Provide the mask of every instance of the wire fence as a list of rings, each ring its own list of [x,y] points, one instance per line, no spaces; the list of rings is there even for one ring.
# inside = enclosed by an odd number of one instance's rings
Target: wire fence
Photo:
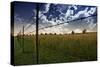
[[[73,22],[79,20],[84,20],[84,19],[97,16],[96,14],[94,15],[89,16],[76,19],[65,22],[61,23],[58,23],[54,25],[46,26],[38,29],[38,31],[41,30],[48,28],[54,27],[65,24],[66,23]],[[30,34],[37,31],[35,30],[33,31],[32,31],[26,34]]]
[[[27,25],[28,24],[24,25],[23,24],[22,31],[21,29],[17,35],[17,39],[20,44],[21,46],[22,44],[21,49],[22,47],[22,52],[25,53],[26,53],[24,48],[25,44],[24,41],[25,43],[24,39],[25,41],[25,35],[27,35],[31,34],[35,32],[36,34],[36,55],[37,65],[38,63],[38,57],[39,51],[38,50],[39,38],[38,39],[39,33],[37,33],[41,30],[44,30],[45,32],[45,29],[53,27],[58,27],[59,25],[63,25],[64,24],[73,22],[79,20],[83,20],[90,17],[96,17],[98,15],[96,14],[93,15],[85,17],[83,17],[75,19],[68,21],[60,23],[54,24],[56,25],[52,25],[41,27],[39,27],[39,18],[37,19],[33,19],[34,16],[31,16],[26,22],[31,24]],[[32,25],[36,25],[36,30],[34,30],[25,34],[25,33]],[[35,16],[38,17],[38,14]],[[34,20],[33,21],[33,22],[30,21]],[[32,23],[30,23],[30,22],[31,22]],[[30,52],[29,51],[29,53],[30,53]]]

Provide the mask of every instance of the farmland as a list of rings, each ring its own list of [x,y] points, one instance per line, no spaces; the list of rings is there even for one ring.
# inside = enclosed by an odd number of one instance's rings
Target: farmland
[[[78,34],[74,34],[58,35],[39,35],[39,43],[38,48],[39,48],[38,52],[39,50],[39,56],[38,54],[39,58],[38,63],[41,64],[55,63],[66,62],[72,62],[87,61],[92,61],[97,60],[97,33],[95,32],[91,33],[81,34],[83,33]],[[36,42],[35,35],[30,35],[32,36],[24,36],[24,45],[23,42],[22,38],[20,38],[14,37],[14,56],[15,62],[14,60],[15,65],[28,64],[36,64]]]

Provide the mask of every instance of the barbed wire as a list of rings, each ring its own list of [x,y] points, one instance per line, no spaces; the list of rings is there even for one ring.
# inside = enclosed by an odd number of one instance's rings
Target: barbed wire
[[[57,26],[67,23],[79,20],[82,20],[90,17],[94,17],[98,15],[96,14],[94,15],[89,16],[85,17],[82,17],[77,19],[71,20],[66,22],[60,23],[53,25],[48,26],[37,29],[40,30],[53,27],[56,26]],[[33,30],[35,31],[32,31],[26,34],[29,34],[35,32],[37,30]]]

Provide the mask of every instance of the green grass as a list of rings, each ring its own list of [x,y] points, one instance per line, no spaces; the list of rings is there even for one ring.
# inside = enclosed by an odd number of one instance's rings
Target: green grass
[[[97,34],[95,33],[88,33],[86,34],[77,34],[71,35],[73,34],[65,35],[39,35],[39,58],[38,63],[41,64],[55,63],[68,62],[73,62],[77,61],[75,62],[82,61],[92,61],[97,59]],[[23,53],[23,48],[22,39],[19,39],[19,41],[16,37],[14,38],[15,52],[14,50],[15,54],[14,53],[15,57],[15,65],[28,64],[36,64],[36,49],[35,36],[25,36],[24,39],[24,51]]]

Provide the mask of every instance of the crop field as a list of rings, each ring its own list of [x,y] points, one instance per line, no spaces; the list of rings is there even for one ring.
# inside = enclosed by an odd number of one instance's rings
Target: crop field
[[[97,60],[97,33],[96,32],[83,34],[81,33],[77,34],[73,34],[59,35],[39,35],[39,43],[38,48],[39,50],[38,49],[39,54],[38,56],[39,58],[38,63],[41,64],[55,63],[70,62],[88,61],[92,61]],[[20,38],[14,37],[14,56],[15,62],[14,60],[15,65],[28,64],[36,64],[36,42],[35,35],[27,36],[29,35],[25,36],[24,37],[24,42],[22,38]]]

